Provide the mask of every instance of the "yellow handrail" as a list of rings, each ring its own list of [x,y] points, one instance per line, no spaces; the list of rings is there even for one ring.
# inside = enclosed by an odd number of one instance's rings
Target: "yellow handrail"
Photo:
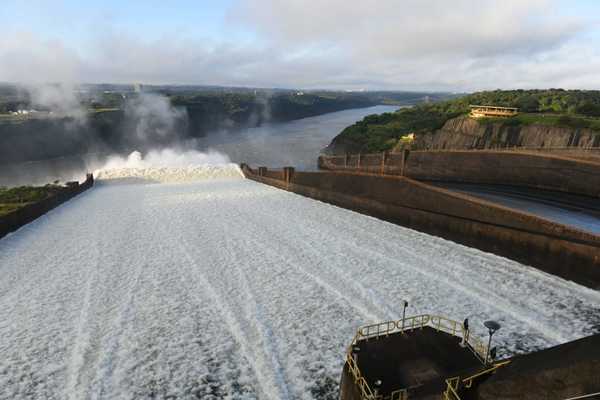
[[[393,391],[390,395],[390,400],[408,400],[408,390],[406,389],[398,389],[400,390]]]
[[[462,323],[441,316],[435,315],[424,314],[415,316],[408,317],[403,320],[389,321],[364,326],[358,329],[357,333],[352,343],[353,344],[360,340],[368,340],[372,338],[378,338],[382,336],[387,336],[393,333],[402,333],[427,326],[446,333],[463,338],[480,361],[485,362],[487,351],[487,347],[482,340],[469,334],[464,329]]]
[[[446,379],[446,390],[443,392],[442,397],[445,400],[461,400],[461,399],[458,393],[459,387],[462,382],[465,388],[471,388],[474,380],[479,377],[488,374],[494,373],[497,369],[510,363],[510,359],[506,361],[500,362],[495,364],[490,368],[486,369],[466,378],[461,380],[460,376]]]
[[[485,361],[488,349],[484,342],[478,338],[469,334],[461,323],[439,315],[422,314],[422,315],[411,316],[403,319],[362,326],[357,330],[356,334],[347,350],[346,362],[356,384],[360,390],[362,399],[375,399],[374,393],[362,375],[361,372],[352,355],[352,347],[362,340],[378,339],[383,336],[387,337],[391,334],[408,332],[417,329],[422,329],[427,326],[431,327],[437,330],[462,338],[468,346],[483,364]],[[408,398],[408,390],[403,388],[392,392],[390,400],[404,400]],[[485,373],[492,372],[500,366],[504,365],[508,362],[504,362],[495,365],[491,368],[466,379],[465,383],[469,380],[467,388],[472,384],[472,380]],[[449,393],[457,397],[444,397],[447,399],[460,399],[456,393]],[[460,377],[459,380],[454,391],[457,390]],[[455,378],[451,378],[453,383]]]
[[[479,372],[473,375],[462,380],[466,388],[470,388],[472,386],[474,379],[475,379],[486,374],[495,372],[497,369],[510,363],[510,360],[506,360],[495,364],[492,367],[485,370]]]
[[[349,370],[353,376],[355,384],[357,385],[361,393],[361,399],[373,399],[374,395],[368,384],[362,375],[359,369],[350,353],[346,358],[346,361],[348,365]]]
[[[447,386],[446,391],[443,392],[443,399],[446,400],[461,400],[459,395],[458,394],[458,388],[460,381],[460,377],[453,377],[455,378],[450,378],[446,379],[446,382]]]
[[[359,340],[365,339],[378,338],[381,336],[387,336],[392,333],[398,333],[424,327],[430,322],[430,315],[425,314],[405,318],[404,320],[388,321],[364,326],[359,328],[353,342],[354,343]]]

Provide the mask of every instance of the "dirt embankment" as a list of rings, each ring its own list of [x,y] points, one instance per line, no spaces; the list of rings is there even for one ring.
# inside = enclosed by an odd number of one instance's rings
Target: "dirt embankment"
[[[513,126],[501,123],[482,123],[466,116],[461,116],[447,121],[441,129],[428,134],[418,135],[413,146],[414,149],[486,149],[509,147],[559,148],[563,147],[586,148],[600,146],[600,134],[586,128],[573,128],[542,125],[538,124]]]

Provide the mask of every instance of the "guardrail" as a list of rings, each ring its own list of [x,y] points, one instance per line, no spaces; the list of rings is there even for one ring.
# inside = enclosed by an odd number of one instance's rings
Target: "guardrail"
[[[446,384],[446,389],[443,393],[442,398],[445,400],[461,400],[459,392],[461,385],[465,388],[471,388],[474,380],[482,376],[493,374],[497,369],[510,363],[510,359],[506,361],[500,362],[495,364],[490,368],[486,369],[466,378],[462,379],[458,377],[449,378],[445,380]]]
[[[450,378],[446,379],[446,381],[447,387],[442,396],[444,400],[461,400],[459,395],[458,394],[458,389],[460,382],[460,377],[453,377],[455,378]]]
[[[364,378],[352,354],[352,347],[361,341],[381,338],[394,334],[401,334],[426,327],[428,327],[462,338],[464,343],[485,366],[488,348],[479,338],[470,335],[469,331],[464,329],[463,324],[442,316],[426,314],[422,314],[401,319],[363,326],[358,329],[346,353],[346,363],[363,400],[384,400],[383,395],[376,395]],[[405,387],[392,392],[385,400],[408,400],[408,391]],[[457,393],[455,397],[444,397],[453,400],[461,400]],[[496,370],[496,365],[482,373]],[[470,381],[469,388],[473,379],[481,375],[474,375]],[[450,379],[458,379],[460,384],[460,377]],[[448,395],[452,395],[451,390]]]
[[[600,392],[595,392],[597,393],[591,393],[579,396],[567,398],[567,399],[564,400],[576,400],[594,398],[600,398]]]
[[[377,338],[395,333],[402,333],[427,326],[446,333],[463,338],[464,342],[468,345],[481,362],[484,363],[487,355],[487,346],[477,337],[470,335],[469,331],[464,329],[463,324],[445,317],[436,315],[423,314],[393,321],[388,321],[364,326],[359,328],[353,340],[352,345],[356,344],[359,340],[367,340],[371,338]]]
[[[550,147],[528,146],[510,146],[505,146],[499,147],[482,148],[444,149],[440,148],[422,149],[417,149],[411,150],[411,153],[428,152],[463,152],[467,151],[472,152],[496,152],[494,151],[510,152],[514,151],[521,152],[526,152],[530,151],[539,152],[562,152],[560,151],[576,153],[578,152],[585,153],[598,153],[600,156],[600,147],[570,147],[562,146]],[[370,157],[381,157],[385,153],[387,155],[393,154],[399,155],[402,153],[383,152],[383,153],[380,152],[376,153],[364,153],[341,155],[329,155],[323,154],[319,155],[326,161],[331,160],[339,160],[343,161],[348,157],[356,157],[364,159]],[[357,168],[357,166],[351,165],[347,165],[346,168]]]
[[[471,388],[472,385],[474,380],[479,377],[495,372],[497,369],[510,363],[510,360],[506,360],[508,361],[499,362],[493,365],[492,367],[485,370],[479,372],[473,375],[463,379],[462,382],[466,388]]]
[[[408,389],[398,389],[400,390],[393,391],[390,395],[390,396],[389,400],[408,400]]]
[[[480,148],[448,149],[436,148],[413,150],[410,151],[415,153],[422,152],[484,152],[529,152],[546,153],[551,154],[556,152],[560,153],[561,152],[575,153],[600,155],[600,147],[538,147],[516,146],[504,146],[500,147]]]

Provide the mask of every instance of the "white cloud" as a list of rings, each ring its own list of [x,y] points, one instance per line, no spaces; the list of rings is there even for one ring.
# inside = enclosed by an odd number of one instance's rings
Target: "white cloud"
[[[586,15],[577,18],[558,15],[553,0],[456,1],[412,0],[367,0],[352,2],[340,0],[316,1],[241,0],[230,9],[226,23],[237,39],[246,31],[248,40],[194,38],[172,33],[157,40],[144,39],[143,34],[125,34],[111,26],[95,27],[93,38],[83,54],[61,40],[20,32],[5,32],[0,40],[0,81],[40,82],[56,81],[175,83],[301,87],[472,90],[482,88],[511,87],[548,87],[552,86],[600,88],[600,77],[596,72],[600,63],[600,51],[591,37],[584,35],[589,26]]]

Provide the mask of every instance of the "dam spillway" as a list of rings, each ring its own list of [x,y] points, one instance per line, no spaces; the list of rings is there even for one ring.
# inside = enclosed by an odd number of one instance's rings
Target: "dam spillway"
[[[600,331],[600,295],[596,291],[497,256],[238,177],[163,184],[101,184],[0,241],[0,398],[186,398],[335,399],[346,344],[361,324],[399,318],[403,300],[409,300],[411,314],[436,312],[459,320],[468,317],[476,334],[485,335],[481,322],[494,318],[504,325],[494,338],[501,356],[525,352],[572,340]]]

